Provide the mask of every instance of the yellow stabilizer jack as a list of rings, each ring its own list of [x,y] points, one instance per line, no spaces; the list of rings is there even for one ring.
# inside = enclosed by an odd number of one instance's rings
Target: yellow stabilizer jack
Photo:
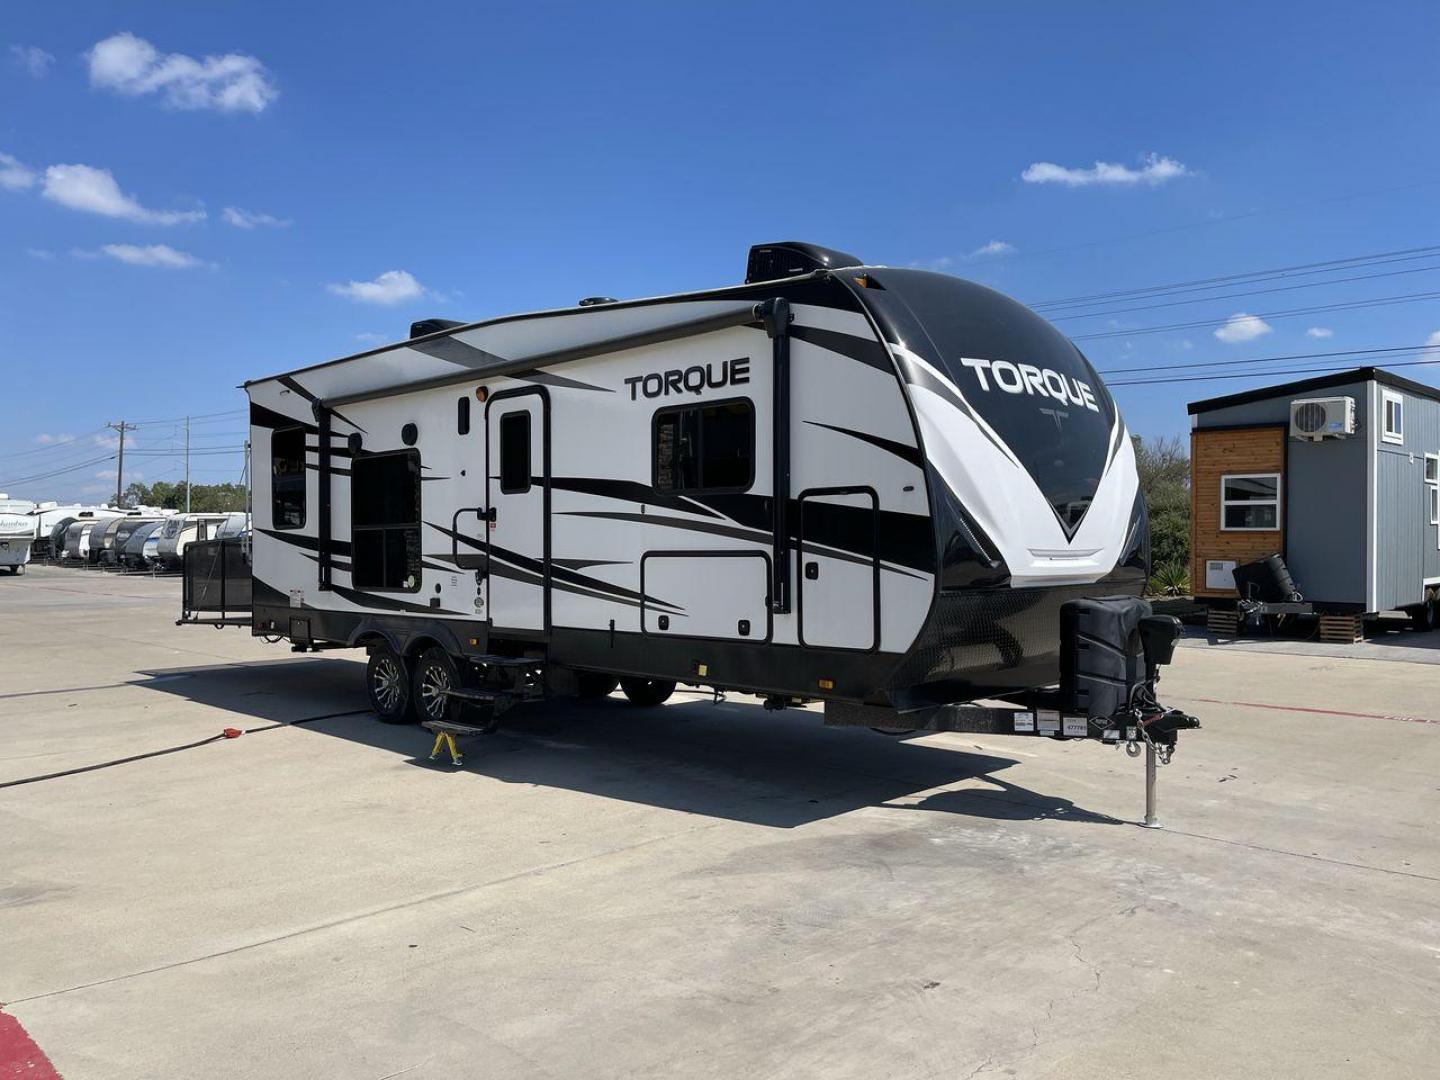
[[[440,731],[436,733],[429,760],[438,760],[443,746],[448,749],[453,765],[459,766],[463,764],[463,755],[460,751],[453,735],[448,732]]]

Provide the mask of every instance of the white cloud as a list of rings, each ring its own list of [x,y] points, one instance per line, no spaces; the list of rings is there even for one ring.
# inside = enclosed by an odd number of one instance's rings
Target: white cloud
[[[1231,344],[1249,341],[1272,332],[1272,328],[1259,317],[1241,312],[1231,316],[1225,323],[1214,331],[1214,336],[1223,343]]]
[[[56,257],[54,252],[48,249],[36,248],[26,248],[28,256],[41,261],[53,261]]]
[[[1431,333],[1427,339],[1425,345],[1428,347],[1440,347],[1440,330]]]
[[[365,344],[377,344],[384,343],[387,339],[384,335],[373,332],[359,332],[354,335],[354,339],[358,342]]]
[[[76,164],[51,166],[46,169],[42,196],[72,209],[148,224],[169,225],[203,220],[207,216],[203,210],[187,211],[158,211],[147,209],[131,196],[123,193],[109,170]]]
[[[102,246],[100,250],[104,255],[121,262],[131,265],[172,269],[190,269],[205,265],[204,261],[191,254],[160,244],[143,246],[128,244],[108,244]]]
[[[269,70],[256,58],[241,54],[212,55],[198,59],[182,54],[163,54],[147,41],[125,31],[99,42],[87,54],[91,86],[133,96],[161,93],[166,104],[176,109],[263,112],[279,95]]]
[[[44,78],[55,58],[52,54],[36,46],[17,45],[9,46],[9,52],[12,62],[34,78]]]
[[[1306,330],[1306,335],[1313,339],[1328,339],[1333,338],[1334,332],[1332,329],[1323,327],[1311,327]]]
[[[1016,248],[1008,242],[1000,240],[992,240],[970,252],[969,258],[974,258],[1010,254],[1015,252]]]
[[[16,191],[29,188],[37,182],[38,177],[36,172],[11,155],[0,152],[0,188]]]
[[[1124,164],[1096,161],[1092,168],[1071,168],[1048,162],[1034,162],[1022,172],[1021,177],[1025,182],[1038,184],[1057,183],[1072,187],[1099,185],[1134,186],[1142,183],[1154,186],[1193,173],[1188,167],[1172,158],[1151,153],[1142,157],[1140,168],[1133,168]]]
[[[410,274],[402,270],[391,270],[380,274],[374,280],[365,282],[351,281],[345,284],[330,284],[326,287],[331,292],[358,302],[386,305],[393,305],[424,296],[427,290]]]
[[[229,225],[248,230],[263,227],[285,228],[291,225],[292,221],[288,219],[281,219],[266,213],[249,211],[234,207],[227,207],[222,210],[222,217]]]
[[[40,445],[50,445],[56,443],[65,443],[73,440],[74,436],[68,433],[53,434],[45,433],[41,433],[35,437],[34,441]]]

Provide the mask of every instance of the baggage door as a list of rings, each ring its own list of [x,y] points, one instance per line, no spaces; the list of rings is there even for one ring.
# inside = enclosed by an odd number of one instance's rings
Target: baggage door
[[[873,651],[879,647],[880,631],[879,611],[880,569],[877,553],[878,501],[875,491],[867,486],[808,490],[799,497],[800,579],[798,583],[799,636],[802,647]]]
[[[550,533],[549,528],[549,400],[544,388],[530,387],[494,394],[486,406],[487,543],[484,599],[492,632],[521,631],[540,636],[549,630]]]

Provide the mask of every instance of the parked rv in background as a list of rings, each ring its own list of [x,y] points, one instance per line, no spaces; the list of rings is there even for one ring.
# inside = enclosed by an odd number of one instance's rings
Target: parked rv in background
[[[34,526],[29,514],[0,510],[0,570],[4,570],[13,575],[23,574],[25,566],[31,559],[31,546],[34,539]]]

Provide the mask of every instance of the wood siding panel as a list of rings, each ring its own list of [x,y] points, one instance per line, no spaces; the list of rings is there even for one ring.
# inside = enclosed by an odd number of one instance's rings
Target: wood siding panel
[[[1282,425],[1220,430],[1193,429],[1191,433],[1191,475],[1190,570],[1193,593],[1198,597],[1235,598],[1235,589],[1213,590],[1205,588],[1205,561],[1212,559],[1233,559],[1239,564],[1283,551],[1284,504],[1286,496],[1284,472],[1286,427]],[[1253,473],[1282,473],[1280,530],[1226,532],[1221,529],[1221,476]]]

